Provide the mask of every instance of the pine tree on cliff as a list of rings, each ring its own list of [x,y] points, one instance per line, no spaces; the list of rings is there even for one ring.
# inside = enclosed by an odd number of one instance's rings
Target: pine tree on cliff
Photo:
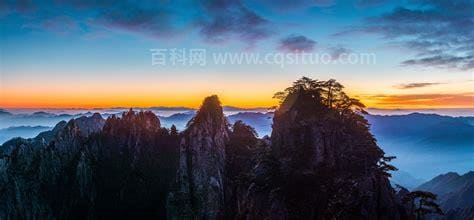
[[[178,136],[178,132],[176,126],[173,124],[170,129],[170,135],[173,136]]]
[[[303,77],[281,92],[275,93],[275,98],[280,99],[280,105],[275,114],[271,139],[271,154],[279,171],[268,170],[261,174],[256,174],[253,188],[262,188],[269,183],[257,181],[266,173],[271,172],[280,176],[270,175],[272,179],[282,181],[272,185],[266,189],[267,194],[257,193],[265,197],[248,201],[250,203],[248,213],[257,213],[258,217],[308,219],[344,219],[353,218],[376,219],[399,219],[398,205],[388,179],[388,171],[395,169],[389,162],[394,157],[387,157],[377,145],[375,139],[369,131],[368,122],[360,114],[365,113],[363,104],[358,100],[350,97],[344,93],[342,85],[335,80],[321,81]],[[256,210],[251,207],[257,207],[261,210],[265,208],[251,202],[259,201],[262,205],[262,199],[268,203],[267,212]],[[253,215],[245,217],[257,217]],[[262,198],[273,198],[268,200]]]
[[[425,216],[429,214],[434,214],[443,215],[443,212],[438,204],[435,202],[437,198],[437,195],[430,192],[424,191],[414,191],[409,193],[403,198],[403,202],[411,204],[411,208],[414,212],[417,220],[425,219],[424,218]]]

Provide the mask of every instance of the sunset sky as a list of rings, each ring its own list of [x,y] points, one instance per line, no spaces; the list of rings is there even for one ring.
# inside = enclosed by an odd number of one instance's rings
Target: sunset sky
[[[216,93],[224,104],[243,107],[263,107],[277,104],[272,95],[290,85],[292,81],[304,76],[322,80],[333,78],[345,85],[347,93],[360,99],[370,107],[385,108],[474,107],[474,1],[404,1],[366,0],[350,1],[320,0],[272,1],[268,0],[246,1],[147,1],[120,3],[105,1],[56,1],[37,3],[25,1],[0,1],[0,108],[127,107],[176,106],[197,107],[205,96]],[[273,63],[218,64],[212,61],[212,54],[236,53],[275,54],[304,52],[309,53],[330,54],[333,61],[342,53],[376,54],[375,64],[343,64],[339,63],[321,64],[287,64],[283,67]],[[206,65],[152,65],[152,49],[205,49]]]

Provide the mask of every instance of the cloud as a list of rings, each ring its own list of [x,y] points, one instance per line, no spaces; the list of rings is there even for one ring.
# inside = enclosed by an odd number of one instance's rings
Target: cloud
[[[406,84],[403,84],[397,85],[394,87],[401,89],[411,89],[420,88],[436,85],[443,84],[441,83],[410,83]]]
[[[330,54],[332,59],[339,59],[342,54],[347,54],[352,53],[352,50],[351,50],[340,45],[336,45],[338,46],[329,47],[328,49],[329,53]]]
[[[57,16],[59,17],[55,17],[44,20],[41,24],[41,28],[43,28],[55,33],[63,35],[65,34],[76,33],[81,30],[80,29],[80,28],[76,21],[70,17],[66,16]]]
[[[159,39],[173,39],[177,36],[185,35],[195,30],[208,42],[221,42],[229,40],[237,40],[248,44],[252,44],[257,41],[271,36],[273,32],[268,28],[271,22],[250,9],[239,0],[215,0],[185,1],[174,2],[168,1],[114,1],[110,0],[96,1],[75,1],[55,0],[53,5],[41,4],[31,6],[26,4],[0,3],[0,14],[16,12],[21,9],[28,14],[27,18],[32,20],[32,23],[41,23],[46,15],[60,16],[74,11],[75,22],[86,26],[85,30],[95,30],[101,27],[110,30],[120,30]],[[45,27],[44,30],[51,31],[48,27],[61,26],[61,19]],[[69,25],[72,23],[68,21],[64,24]]]
[[[146,35],[156,38],[167,38],[175,36],[179,31],[179,27],[173,24],[172,20],[174,14],[165,7],[166,5],[158,3],[151,7],[147,7],[137,4],[122,3],[120,4],[115,4],[111,5],[105,9],[101,10],[97,18],[94,19],[94,23],[110,28],[128,31]],[[86,5],[82,7],[88,6]]]
[[[378,106],[394,107],[407,106],[435,106],[445,106],[470,107],[474,106],[474,93],[457,93],[455,94],[413,94],[391,95],[374,95],[362,97],[361,99],[368,100]]]
[[[315,6],[322,7],[327,7],[332,6],[336,3],[335,0],[313,0]]]
[[[322,8],[334,6],[336,2],[335,0],[291,0],[293,1],[285,0],[257,0],[251,2],[256,3],[262,6],[267,9],[280,13],[293,12],[297,12],[301,13],[301,12],[311,8],[314,7],[318,7]]]
[[[78,22],[73,18],[69,16],[63,15],[49,14],[41,14],[37,15],[36,19],[27,20],[22,24],[21,28],[26,30],[30,30],[35,32],[42,31],[46,31],[58,35],[64,35],[77,34],[83,32]]]
[[[8,14],[17,12],[18,13],[30,13],[35,11],[36,7],[36,5],[31,1],[25,0],[13,1],[3,0],[5,1],[0,1],[0,15],[2,16]]]
[[[432,66],[446,68],[457,68],[462,70],[466,70],[474,68],[474,56],[470,55],[464,56],[457,56],[442,54],[443,55],[429,56],[417,59],[412,59],[406,60],[401,63],[404,65],[413,65],[428,66],[428,67]]]
[[[371,7],[382,5],[388,2],[388,0],[359,0],[355,1],[355,6],[362,8]]]
[[[316,43],[315,41],[301,35],[291,35],[287,37],[282,39],[281,38],[278,48],[279,49],[283,51],[290,52],[306,52],[313,51]]]
[[[337,36],[361,33],[377,34],[389,40],[393,40],[402,42],[403,47],[416,51],[416,56],[401,63],[407,66],[427,66],[437,68],[448,68],[462,70],[469,70],[474,68],[474,23],[474,2],[469,0],[453,1],[441,1],[429,0],[427,1],[413,1],[405,7],[399,7],[394,9],[390,12],[379,16],[366,19],[364,23],[360,26],[343,31],[335,34]]]
[[[200,33],[204,36],[207,41],[214,42],[220,42],[224,41],[230,37],[236,37],[239,39],[251,44],[256,41],[266,38],[272,33],[268,28],[269,21],[263,18],[245,6],[238,0],[219,0],[215,1],[202,1],[203,9],[203,18],[198,21],[201,29]]]

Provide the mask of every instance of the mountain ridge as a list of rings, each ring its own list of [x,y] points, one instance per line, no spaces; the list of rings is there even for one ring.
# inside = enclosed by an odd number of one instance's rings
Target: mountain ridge
[[[474,217],[474,171],[470,171],[461,175],[456,172],[451,172],[439,175],[417,187],[416,189],[430,191],[437,194],[439,203],[448,216],[463,216],[467,219]]]
[[[181,132],[173,124],[168,130],[154,112],[129,110],[120,115],[112,114],[105,119],[97,112],[58,123],[52,130],[43,132],[34,138],[26,139],[19,138],[8,141],[0,147],[0,187],[4,193],[0,194],[0,218],[85,218],[89,219],[147,217],[178,219],[324,219],[332,218],[389,219],[411,219],[415,216],[409,204],[405,204],[403,196],[407,191],[394,191],[388,178],[396,168],[390,164],[393,157],[379,147],[369,128],[369,121],[363,117],[364,105],[357,100],[349,97],[342,90],[343,86],[333,80],[323,81],[301,78],[290,87],[275,95],[282,102],[274,113],[239,113],[234,115],[231,124],[217,96],[208,96],[196,113],[169,116],[162,119],[192,117]],[[272,126],[272,135],[257,139],[257,130],[238,119],[259,117],[263,126]],[[471,188],[460,190],[469,193]]]

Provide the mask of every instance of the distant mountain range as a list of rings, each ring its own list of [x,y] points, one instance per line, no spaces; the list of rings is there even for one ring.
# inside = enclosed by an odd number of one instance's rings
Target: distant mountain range
[[[398,148],[411,148],[413,144],[421,146],[415,149],[422,151],[428,150],[431,151],[443,150],[441,151],[452,150],[457,150],[457,146],[474,145],[474,125],[472,124],[474,117],[460,117],[442,116],[434,114],[429,114],[413,113],[406,115],[394,115],[390,116],[368,115],[366,117],[372,125],[371,130],[378,139],[383,139],[384,142],[401,143],[406,142],[410,144],[406,145],[399,145]]]
[[[474,116],[474,108],[440,108],[418,109],[386,109],[372,108],[368,108],[367,110],[370,114],[377,115],[405,115],[413,113],[434,114],[450,116],[456,117],[463,116]]]
[[[189,112],[185,113],[177,113],[167,117],[165,116],[159,116],[160,120],[164,127],[168,127],[168,128],[174,125],[176,126],[178,130],[184,130],[188,121],[195,115],[195,112]]]
[[[270,136],[272,131],[272,125],[274,113],[272,112],[265,113],[251,112],[243,112],[232,115],[231,114],[228,118],[230,122],[230,123],[234,123],[239,120],[240,120],[252,126],[256,130],[259,137],[262,137],[266,135]]]
[[[39,109],[35,110],[29,109],[12,109],[10,110],[0,109],[0,129],[9,127],[28,126],[43,126],[52,127],[57,123],[62,120],[66,121],[83,116],[90,116],[94,113],[97,112],[106,118],[112,115],[119,115],[123,112],[127,111],[131,108],[118,107],[116,108],[105,108],[83,109]],[[184,114],[194,115],[197,110],[193,108],[181,107],[151,107],[149,108],[133,108],[134,110],[141,111],[150,111],[161,117],[165,118],[170,117],[168,121],[182,125],[182,129],[184,129],[187,120],[180,120],[179,115]],[[224,115],[231,115],[243,112],[253,112],[255,113],[260,112],[264,113],[270,110],[264,107],[258,108],[245,108],[230,106],[223,106]],[[185,119],[191,119],[185,116]]]
[[[41,126],[18,126],[16,127],[11,127],[0,129],[0,143],[2,143],[14,137],[32,138],[33,137],[44,131],[51,130],[52,128],[53,127]]]
[[[407,115],[364,115],[371,125],[370,129],[377,140],[379,145],[387,154],[398,156],[392,163],[402,171],[399,173],[395,173],[393,179],[397,179],[396,182],[408,188],[414,187],[424,179],[429,179],[439,174],[454,171],[463,173],[474,169],[474,122],[474,117],[456,117],[433,114],[412,113]],[[88,112],[73,114],[56,114],[42,111],[29,114],[13,114],[9,112],[0,110],[0,129],[0,142],[16,136],[31,137],[41,129],[35,126],[51,127],[60,121],[83,116],[91,116],[93,112]],[[273,116],[273,112],[259,112],[267,109],[246,109],[224,106],[223,109],[230,123],[234,123],[239,119],[255,128],[259,137],[271,134]],[[188,121],[195,115],[195,110],[188,108],[172,108],[154,107],[153,112],[158,115],[164,127],[170,127],[174,124],[180,131],[184,130]],[[117,113],[117,109],[110,110],[101,114],[105,118]],[[247,110],[247,112],[240,112],[240,110]],[[182,111],[177,113],[171,113],[175,111]],[[9,132],[13,130],[18,132]]]
[[[73,118],[77,118],[83,116],[90,116],[94,113],[90,112],[85,112],[74,114],[67,114],[63,113],[59,114],[49,112],[41,111],[30,113],[22,113],[14,114],[10,112],[0,109],[0,129],[3,128],[25,126],[44,126],[51,127],[55,126],[58,122],[63,121],[68,121]],[[105,118],[111,115],[110,113],[101,113]]]
[[[463,173],[474,169],[474,134],[473,117],[460,117],[442,116],[434,114],[430,114],[412,113],[407,115],[394,115],[390,116],[370,115],[365,116],[371,125],[371,131],[377,140],[382,149],[388,154],[398,156],[392,163],[400,169],[418,178],[429,179],[440,173],[446,173],[452,171]]]
[[[392,172],[391,175],[392,175],[390,180],[392,184],[392,185],[397,186],[395,185],[400,185],[408,189],[408,190],[412,190],[419,186],[420,185],[425,182],[425,180],[420,178],[415,177],[409,173],[405,171],[403,171],[397,170],[399,171]]]
[[[417,190],[429,191],[435,193],[438,197],[437,201],[445,212],[447,219],[464,219],[474,219],[474,170],[461,175],[455,172],[451,172],[437,176],[429,181],[417,187]]]

